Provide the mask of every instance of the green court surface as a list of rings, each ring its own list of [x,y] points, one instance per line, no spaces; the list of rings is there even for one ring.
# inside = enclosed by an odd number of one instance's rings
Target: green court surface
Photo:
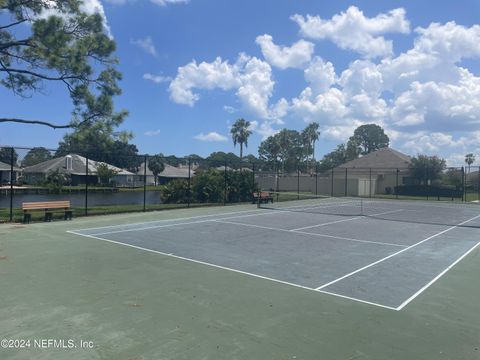
[[[475,248],[405,307],[398,311],[340,297],[176,257],[66,232],[77,229],[87,229],[202,216],[224,216],[228,212],[254,211],[251,205],[186,209],[157,212],[101,216],[48,223],[0,225],[0,339],[31,341],[29,349],[0,349],[0,359],[113,359],[117,360],[170,359],[324,359],[331,360],[392,359],[471,360],[480,358],[480,247]],[[77,347],[68,349],[51,346],[40,348],[32,342],[45,339],[72,340]],[[246,229],[232,224],[228,233],[234,241]],[[92,342],[94,348],[79,348],[80,340]]]

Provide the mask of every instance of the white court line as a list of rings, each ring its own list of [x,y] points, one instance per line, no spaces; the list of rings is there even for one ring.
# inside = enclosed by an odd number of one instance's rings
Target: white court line
[[[315,289],[320,290],[340,281],[362,271],[378,264],[395,256],[400,254],[421,244],[443,234],[467,223],[480,217],[480,214],[474,217],[456,225],[448,228],[429,237],[421,241],[403,249],[394,253],[374,262],[356,270],[345,275],[339,278],[327,283],[320,286]]]
[[[480,242],[478,242],[460,257],[456,260],[439,274],[419,290],[409,298],[402,303],[401,305],[396,308],[398,311],[402,309],[428,288],[432,285],[451,269],[462,260],[478,247],[480,244]]]
[[[170,257],[181,260],[203,265],[249,276],[273,282],[291,286],[318,293],[326,294],[358,302],[391,310],[397,310],[395,308],[380,304],[359,299],[321,290],[317,290],[313,288],[289,282],[264,276],[240,270],[219,265],[176,255],[134,245],[130,244],[107,239],[91,235],[84,234],[71,231],[67,231],[67,233],[86,237],[111,243],[125,246],[137,249]]]
[[[188,222],[178,222],[166,224],[149,226],[145,227],[137,227],[110,231],[97,233],[93,233],[92,235],[102,235],[120,233],[125,232],[140,231],[161,228],[178,226],[211,222],[219,220],[226,220],[243,218],[247,217],[273,215],[279,215],[279,212],[272,212],[267,209],[258,209],[260,213],[257,212],[253,214],[243,215],[239,215],[228,217],[222,217],[222,215],[228,215],[236,213],[214,214],[210,215],[195,217],[191,218],[202,218],[210,216],[217,216],[219,219],[208,219],[196,221]],[[338,216],[342,215],[327,214],[327,215]],[[71,230],[74,231],[84,231],[82,230]],[[255,211],[256,210],[252,210],[248,212]],[[237,213],[244,213],[243,211]],[[289,207],[282,209],[288,209]],[[317,215],[323,215],[322,213]],[[83,230],[89,230],[88,228]]]
[[[260,225],[241,223],[237,222],[225,221],[222,219],[218,219],[216,220],[211,220],[214,222],[244,226],[248,227],[252,227],[275,231],[276,231],[301,234],[320,237],[324,237],[355,242],[367,243],[372,244],[400,247],[404,248],[406,246],[397,244],[380,242],[351,238],[337,236],[305,232],[300,231],[269,227]]]
[[[319,224],[315,225],[307,226],[299,228],[293,229],[290,231],[296,231],[309,229],[317,227],[320,227],[337,223],[355,220],[361,219],[365,218],[365,216],[357,216],[357,217],[345,219],[334,221]],[[403,209],[396,209],[398,210],[393,210],[379,213],[366,215],[366,217],[370,216],[376,216],[403,211]]]
[[[258,212],[263,209],[254,209],[252,210],[245,210],[234,212],[218,213],[216,214],[202,215],[187,217],[174,218],[168,219],[154,220],[146,222],[133,223],[129,224],[122,224],[106,226],[99,227],[95,227],[70,230],[73,231],[78,231],[93,230],[102,229],[115,228],[119,227],[140,225],[171,221],[177,221],[188,220],[192,219],[209,217],[226,215],[239,214],[249,212]],[[187,210],[185,209],[177,209],[180,210]]]

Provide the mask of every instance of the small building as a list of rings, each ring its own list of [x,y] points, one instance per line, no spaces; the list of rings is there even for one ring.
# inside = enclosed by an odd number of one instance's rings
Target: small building
[[[388,147],[385,147],[345,163],[333,169],[329,177],[333,176],[335,181],[342,184],[337,184],[335,193],[340,193],[345,194],[345,188],[348,195],[357,196],[366,196],[378,194],[386,194],[393,193],[395,186],[402,185],[411,184],[410,165],[411,167],[411,158],[407,155]]]
[[[71,154],[52,159],[24,168],[24,182],[28,184],[36,184],[44,182],[49,173],[56,171],[69,175],[71,180],[71,185],[85,184],[88,180],[88,184],[98,184],[100,181],[97,174],[97,167],[102,164],[105,165],[116,173],[111,180],[116,186],[133,186],[135,174],[128,171],[103,162],[88,160],[88,167],[86,158],[77,154]]]
[[[164,169],[158,176],[157,184],[164,184],[174,179],[187,179],[194,176],[195,172],[193,165],[190,171],[190,176],[188,166],[180,165],[177,167],[172,166],[164,162]],[[144,183],[145,168],[145,164],[143,161],[136,173],[135,182],[135,186],[142,186]],[[155,178],[153,172],[149,168],[147,159],[146,178],[146,185],[155,185]]]
[[[11,165],[6,163],[0,162],[0,185],[5,184],[10,184],[11,180]],[[13,170],[13,182],[15,183],[18,179],[21,173],[21,169],[14,165]]]

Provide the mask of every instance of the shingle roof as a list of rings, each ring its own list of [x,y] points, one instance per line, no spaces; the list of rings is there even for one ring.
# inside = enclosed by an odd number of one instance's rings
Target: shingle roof
[[[381,168],[386,169],[393,168],[404,169],[409,168],[411,163],[411,159],[409,156],[395,150],[387,147],[388,148],[382,148],[378,150],[368,154],[356,159],[349,161],[337,167],[340,168],[365,168],[363,169],[372,168]]]
[[[189,174],[188,167],[184,167],[180,168],[172,166],[168,164],[164,163],[165,168],[164,169],[159,175],[159,177],[170,178],[188,178]],[[144,163],[142,163],[139,168],[139,169],[136,174],[139,175],[144,175]],[[153,172],[148,168],[148,163],[147,161],[147,165],[146,174],[149,176],[153,176]],[[192,168],[190,171],[190,176],[194,176],[195,171]]]
[[[11,165],[9,164],[5,164],[7,163],[0,162],[0,171],[10,171],[11,169]],[[20,171],[20,169],[18,167],[14,166],[14,171]]]
[[[25,173],[45,173],[58,170],[61,172],[76,175],[85,175],[86,169],[86,163],[87,159],[85,157],[75,154],[70,154],[68,155],[48,160],[44,162],[24,168]],[[88,170],[89,174],[95,174],[97,171],[97,166],[101,164],[106,164],[108,168],[117,172],[117,175],[134,175],[134,174],[126,170],[105,163],[92,160],[88,160]],[[67,157],[71,157],[71,168],[67,170]]]

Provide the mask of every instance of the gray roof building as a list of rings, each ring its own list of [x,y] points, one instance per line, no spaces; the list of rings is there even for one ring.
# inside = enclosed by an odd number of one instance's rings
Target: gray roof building
[[[28,174],[31,173],[39,173],[46,174],[52,171],[58,170],[63,173],[67,173],[73,175],[86,175],[87,159],[84,157],[77,154],[71,154],[49,160],[24,168],[24,173]],[[105,163],[92,160],[88,160],[88,175],[94,175],[97,171],[97,167],[101,164],[107,165],[109,169],[116,171],[117,175],[134,175],[134,174],[126,170]]]
[[[11,165],[9,164],[5,164],[7,163],[0,162],[0,171],[10,171],[11,169]],[[19,169],[18,167],[14,165],[14,171],[20,171],[20,167]]]
[[[411,159],[409,156],[402,153],[391,148],[386,147],[370,153],[353,160],[347,162],[343,164],[338,166],[338,168],[348,168],[367,169],[371,168],[376,169],[408,169],[411,163]]]
[[[188,167],[175,167],[168,164],[164,163],[164,169],[159,175],[159,177],[168,178],[174,179],[183,178],[187,179],[189,176],[189,172]],[[144,163],[142,162],[136,174],[142,176],[144,175]],[[154,176],[152,171],[148,167],[148,160],[147,163],[146,176]],[[195,171],[192,168],[190,171],[190,176],[194,176]]]

